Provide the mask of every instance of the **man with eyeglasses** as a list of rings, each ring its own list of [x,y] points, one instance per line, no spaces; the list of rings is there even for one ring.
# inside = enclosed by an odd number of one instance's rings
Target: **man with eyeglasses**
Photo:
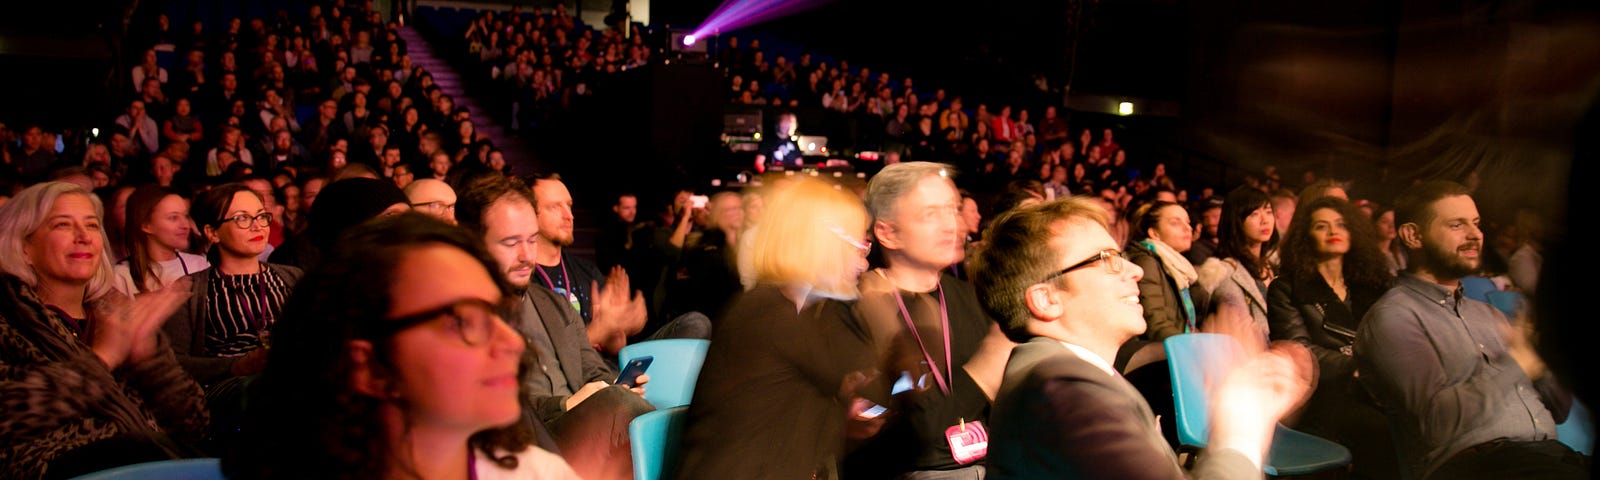
[[[493,175],[473,183],[461,193],[456,218],[460,225],[482,237],[490,254],[497,260],[508,282],[524,293],[509,317],[537,354],[538,364],[529,387],[534,416],[547,425],[569,463],[585,478],[615,478],[618,468],[624,475],[631,466],[625,441],[619,447],[613,439],[627,438],[627,424],[636,416],[654,409],[641,397],[648,375],[636,377],[637,388],[609,385],[618,374],[591,344],[584,321],[566,299],[534,279],[540,229],[532,192],[518,181]],[[597,315],[612,315],[611,311],[599,311]]]
[[[1360,324],[1354,346],[1360,380],[1384,408],[1399,451],[1402,468],[1413,478],[1516,478],[1520,479],[1587,478],[1590,460],[1557,441],[1556,424],[1567,416],[1572,398],[1551,375],[1518,326],[1511,325],[1500,311],[1485,303],[1462,297],[1461,279],[1478,270],[1485,244],[1477,208],[1467,188],[1453,182],[1433,181],[1413,186],[1396,199],[1395,210],[1398,238],[1408,250],[1409,265],[1390,290],[1373,305]]]
[[[1301,401],[1309,390],[1310,355],[1303,347],[1289,346],[1258,355],[1248,353],[1212,392],[1209,447],[1192,472],[1185,472],[1161,433],[1158,422],[1140,393],[1111,367],[1118,347],[1145,330],[1137,283],[1144,272],[1126,260],[1107,228],[1107,213],[1090,200],[1075,197],[1016,209],[997,218],[986,234],[987,245],[978,255],[974,282],[984,305],[1009,337],[1022,343],[1012,351],[990,418],[994,434],[989,443],[988,472],[991,478],[1121,478],[1166,479],[1262,478],[1262,461],[1277,420]],[[1232,312],[1211,321],[1244,332],[1247,321]],[[1244,345],[1247,353],[1263,348],[1258,342]]]
[[[414,210],[433,216],[453,225],[457,223],[455,217],[455,210],[457,202],[457,196],[453,189],[445,182],[433,179],[420,179],[412,182],[404,188],[404,192]]]
[[[847,477],[929,479],[983,479],[984,450],[972,441],[987,427],[990,403],[999,385],[1007,356],[1014,345],[1001,334],[993,321],[983,312],[972,285],[949,274],[947,268],[963,259],[966,228],[960,216],[962,199],[951,178],[954,171],[945,164],[927,162],[907,162],[888,166],[873,177],[867,188],[866,204],[873,217],[872,231],[887,267],[868,271],[860,277],[857,314],[892,338],[879,338],[891,353],[885,369],[891,376],[903,376],[903,388],[890,388],[898,400],[887,406],[897,412],[879,433],[846,458],[844,470]]]

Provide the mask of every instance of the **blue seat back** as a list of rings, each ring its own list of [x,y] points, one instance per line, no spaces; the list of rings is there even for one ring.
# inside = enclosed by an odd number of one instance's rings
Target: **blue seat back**
[[[1205,447],[1209,433],[1209,386],[1219,383],[1228,366],[1244,355],[1242,349],[1231,337],[1219,334],[1201,333],[1192,333],[1168,337],[1164,342],[1173,386],[1175,421],[1180,444],[1199,447]]]
[[[643,397],[657,409],[670,408],[688,404],[692,398],[698,375],[709,347],[709,341],[701,339],[666,339],[642,342],[626,346],[619,353],[619,365],[625,365],[635,358],[650,356],[655,358],[645,373],[650,377]]]
[[[1488,302],[1487,293],[1494,291],[1499,290],[1495,284],[1489,278],[1478,276],[1467,276],[1461,280],[1464,295],[1468,298],[1484,302]]]
[[[1559,441],[1576,451],[1592,457],[1594,446],[1595,426],[1592,414],[1582,402],[1575,399],[1568,416],[1563,423],[1557,425],[1557,430]]]
[[[667,462],[679,458],[679,444],[684,428],[688,406],[680,406],[646,413],[635,418],[628,426],[635,480],[657,480],[668,470]]]
[[[1500,310],[1509,317],[1515,317],[1522,309],[1525,299],[1521,293],[1512,291],[1498,291],[1491,291],[1486,294],[1486,301],[1493,306]]]
[[[213,458],[202,458],[151,462],[118,467],[77,477],[73,480],[125,480],[148,479],[181,480],[226,480],[221,471],[219,459]]]

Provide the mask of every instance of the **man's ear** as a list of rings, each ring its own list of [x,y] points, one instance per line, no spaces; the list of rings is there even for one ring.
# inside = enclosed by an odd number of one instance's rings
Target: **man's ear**
[[[388,398],[392,396],[389,383],[382,374],[378,372],[379,367],[376,363],[372,342],[365,340],[352,340],[347,344],[348,352],[352,365],[349,381],[352,388],[358,392],[376,398]]]
[[[1397,235],[1407,249],[1418,249],[1422,248],[1422,234],[1420,226],[1412,221],[1399,226],[1397,229]]]
[[[1036,320],[1046,322],[1053,322],[1064,314],[1064,304],[1054,290],[1045,284],[1035,284],[1024,291],[1024,300],[1031,316]]]
[[[884,248],[891,250],[899,250],[905,247],[899,243],[895,227],[888,222],[882,221],[873,221],[873,232],[876,242]]]

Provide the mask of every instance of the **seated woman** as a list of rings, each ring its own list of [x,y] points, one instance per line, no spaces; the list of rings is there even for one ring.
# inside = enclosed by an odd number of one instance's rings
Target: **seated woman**
[[[516,293],[497,272],[497,264],[467,232],[421,214],[409,213],[356,226],[346,241],[328,253],[329,261],[305,279],[274,332],[274,344],[266,370],[249,388],[250,405],[241,445],[223,456],[222,469],[232,479],[384,478],[466,479],[471,478],[565,479],[577,477],[558,456],[534,446],[537,431],[526,404],[528,385],[539,365],[524,339],[498,312]]]
[[[1229,193],[1225,198],[1218,227],[1216,256],[1206,260],[1199,268],[1199,282],[1203,290],[1211,292],[1206,313],[1211,313],[1224,303],[1236,305],[1247,309],[1254,325],[1265,339],[1268,334],[1266,296],[1267,288],[1274,278],[1273,270],[1269,260],[1279,241],[1272,205],[1267,194],[1248,186],[1242,186]]]
[[[862,411],[853,391],[871,374],[876,361],[867,326],[856,319],[845,301],[857,297],[856,279],[866,268],[868,216],[860,199],[821,182],[807,179],[781,187],[771,195],[757,225],[744,235],[749,243],[739,250],[740,264],[752,266],[755,284],[734,301],[717,324],[687,415],[678,473],[664,478],[835,478],[846,440],[846,420]]]
[[[168,344],[158,335],[160,323],[182,303],[187,287],[181,284],[130,300],[112,289],[113,275],[102,227],[102,207],[97,198],[78,185],[50,181],[25,189],[0,208],[0,402],[7,406],[0,418],[0,475],[9,478],[37,478],[45,474],[63,477],[124,464],[183,456],[188,450],[172,440],[184,443],[199,440],[207,423],[200,387],[181,370]]]
[[[1283,275],[1269,287],[1268,312],[1272,340],[1294,340],[1308,346],[1319,363],[1319,380],[1298,427],[1342,444],[1352,450],[1354,471],[1362,478],[1398,478],[1397,458],[1384,415],[1356,379],[1356,364],[1351,353],[1356,330],[1370,307],[1387,291],[1393,278],[1378,247],[1374,227],[1356,207],[1341,199],[1329,195],[1299,206],[1288,230],[1281,253]]]
[[[231,378],[259,373],[265,365],[267,336],[302,273],[298,268],[261,262],[256,258],[266,248],[268,232],[273,220],[260,196],[242,183],[231,183],[212,188],[196,199],[191,215],[212,245],[207,254],[214,262],[214,268],[189,275],[194,285],[194,296],[163,326],[183,367],[212,394],[216,385]]]
[[[145,185],[136,189],[127,201],[125,218],[131,220],[129,227],[124,229],[121,241],[129,256],[114,265],[118,290],[127,295],[136,295],[161,289],[179,278],[208,269],[211,265],[205,257],[185,252],[190,246],[190,236],[193,230],[189,212],[189,201],[172,190],[155,185]]]
[[[1179,204],[1168,202],[1153,202],[1136,209],[1131,219],[1130,244],[1126,249],[1128,260],[1140,266],[1145,273],[1139,282],[1140,300],[1147,325],[1143,338],[1150,341],[1159,342],[1172,335],[1195,332],[1199,321],[1197,312],[1204,311],[1203,307],[1197,309],[1195,299],[1207,299],[1196,283],[1198,275],[1194,267],[1182,254],[1190,249],[1193,239],[1193,232],[1186,209]]]

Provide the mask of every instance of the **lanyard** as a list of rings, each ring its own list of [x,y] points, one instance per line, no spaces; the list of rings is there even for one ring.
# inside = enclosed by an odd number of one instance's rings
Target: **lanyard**
[[[899,292],[894,292],[894,297],[902,314],[928,365],[941,391],[947,395],[950,394],[951,387],[945,377],[953,377],[953,367],[951,359],[950,332],[946,302],[941,283],[937,288],[940,304],[941,323],[944,342],[944,351],[946,362],[947,374],[941,374],[940,370],[926,347]]]
[[[559,260],[563,260],[560,264],[565,287],[568,294],[575,298],[575,294],[574,287],[571,282],[566,269],[564,259],[558,258]],[[536,265],[535,271],[537,271],[542,278],[552,290],[558,289],[550,278],[544,271],[542,266]]]

